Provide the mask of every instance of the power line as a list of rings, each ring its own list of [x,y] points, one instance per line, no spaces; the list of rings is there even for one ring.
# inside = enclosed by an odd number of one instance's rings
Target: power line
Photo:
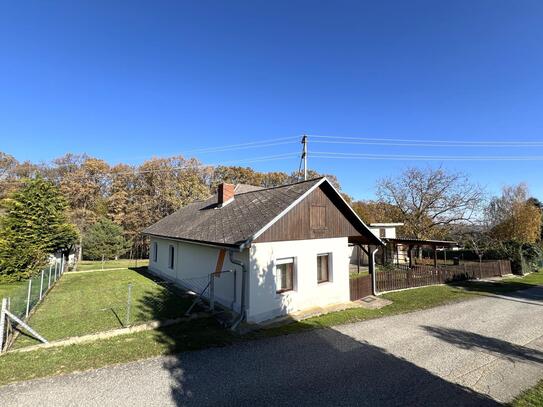
[[[281,140],[290,140],[297,139],[297,137],[288,137],[272,140],[264,141],[249,143],[237,144],[218,147],[200,149],[184,151],[183,154],[204,153],[213,153],[218,152],[238,150],[255,148],[275,146],[278,145],[294,144],[298,141],[278,141]]]
[[[346,153],[320,151],[312,152],[312,157],[317,158],[340,159],[356,159],[379,160],[417,160],[440,161],[543,161],[543,155],[539,156],[442,156],[420,155],[388,154],[368,154]]]
[[[450,145],[451,144],[458,144],[474,146],[508,146],[512,147],[517,146],[524,146],[528,147],[535,146],[543,146],[543,141],[526,141],[528,140],[520,141],[514,140],[502,141],[504,140],[472,141],[446,140],[409,139],[389,138],[362,137],[332,136],[311,135],[312,138],[339,140],[357,140],[367,142],[381,142],[414,143],[418,145],[421,143]]]
[[[468,143],[442,144],[435,144],[422,142],[418,143],[408,142],[396,142],[362,141],[335,141],[317,140],[313,140],[312,143],[325,144],[333,144],[356,145],[370,145],[383,146],[428,147],[469,147],[473,148],[477,147],[492,148],[515,148],[538,147],[543,147],[543,143],[535,142],[532,144],[520,144],[516,145],[502,144],[480,144]]]

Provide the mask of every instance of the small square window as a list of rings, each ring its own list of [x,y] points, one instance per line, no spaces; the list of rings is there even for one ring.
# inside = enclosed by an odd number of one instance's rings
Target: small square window
[[[381,238],[385,238],[386,236],[386,229],[384,228],[380,228],[379,231],[379,237]]]
[[[318,283],[328,282],[329,280],[329,274],[330,258],[329,254],[320,254],[318,255],[317,256],[317,277]]]
[[[276,289],[277,293],[280,293],[293,290],[294,288],[294,258],[289,258],[287,259],[283,259],[277,260],[276,265]]]

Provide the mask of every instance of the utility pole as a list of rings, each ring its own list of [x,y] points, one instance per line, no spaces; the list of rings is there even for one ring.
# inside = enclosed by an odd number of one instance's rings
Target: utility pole
[[[303,135],[301,143],[302,143],[303,147],[302,157],[304,166],[304,181],[307,180],[307,135]]]

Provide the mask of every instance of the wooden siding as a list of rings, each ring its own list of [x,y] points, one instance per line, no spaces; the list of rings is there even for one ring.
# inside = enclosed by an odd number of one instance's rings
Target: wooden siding
[[[372,284],[371,275],[365,275],[363,276],[357,276],[354,278],[350,279],[350,300],[353,301],[372,295]]]
[[[317,188],[312,193],[299,203],[255,240],[255,242],[266,242],[311,239],[344,237],[355,236],[361,236],[361,234],[331,200],[321,188]]]

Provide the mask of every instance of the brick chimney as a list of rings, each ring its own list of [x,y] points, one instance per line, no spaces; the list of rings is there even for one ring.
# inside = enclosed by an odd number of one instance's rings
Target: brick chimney
[[[223,206],[230,202],[230,201],[234,199],[234,192],[235,186],[232,184],[225,183],[221,183],[218,187],[218,200],[217,202],[219,206]]]

